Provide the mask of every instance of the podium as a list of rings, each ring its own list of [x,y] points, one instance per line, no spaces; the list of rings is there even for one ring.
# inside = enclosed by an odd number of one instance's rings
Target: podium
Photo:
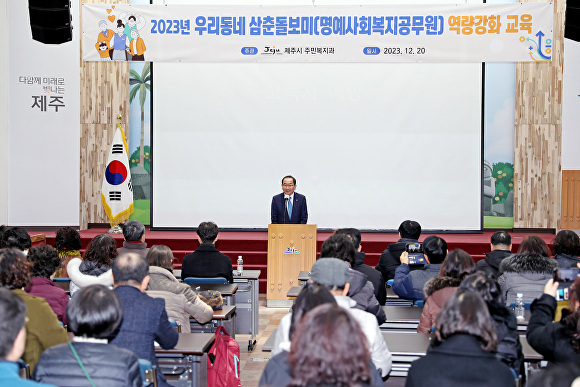
[[[299,286],[298,278],[300,271],[309,271],[316,259],[317,225],[291,224],[269,224],[268,229],[268,250],[267,273],[267,307],[288,307],[292,305],[292,301],[288,299],[287,293],[292,286]]]

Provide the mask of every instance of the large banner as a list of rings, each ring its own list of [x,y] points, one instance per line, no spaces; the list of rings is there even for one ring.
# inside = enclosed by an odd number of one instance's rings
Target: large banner
[[[379,6],[236,6],[83,4],[83,61],[123,60],[162,62],[441,62],[495,62],[550,61],[553,30],[553,3],[499,4],[413,5]]]

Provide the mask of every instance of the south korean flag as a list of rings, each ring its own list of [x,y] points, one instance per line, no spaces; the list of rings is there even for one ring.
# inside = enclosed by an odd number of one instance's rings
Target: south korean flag
[[[128,157],[128,152],[123,129],[119,123],[113,139],[113,140],[106,167],[103,179],[101,195],[101,201],[107,215],[110,220],[111,226],[115,226],[127,220],[133,212],[133,195]]]

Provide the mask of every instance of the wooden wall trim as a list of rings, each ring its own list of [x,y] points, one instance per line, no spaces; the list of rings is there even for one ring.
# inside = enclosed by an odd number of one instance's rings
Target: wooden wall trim
[[[554,0],[554,31],[551,62],[529,62],[516,64],[516,93],[514,189],[514,228],[524,229],[529,228],[560,228],[561,172],[562,92],[563,68],[565,0]]]

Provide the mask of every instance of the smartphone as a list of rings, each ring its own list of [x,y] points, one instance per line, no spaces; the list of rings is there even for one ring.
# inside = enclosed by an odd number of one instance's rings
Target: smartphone
[[[409,259],[409,265],[423,265],[427,263],[424,256],[422,247],[422,243],[407,243],[404,250],[408,253]]]
[[[554,270],[554,281],[556,281],[560,283],[564,283],[573,282],[579,276],[580,272],[580,268],[569,268],[565,269],[559,268]]]
[[[564,269],[560,268],[554,270],[554,281],[560,282],[556,294],[556,301],[564,301],[569,299],[569,289],[571,285],[578,277],[580,273],[580,268],[570,268]]]

